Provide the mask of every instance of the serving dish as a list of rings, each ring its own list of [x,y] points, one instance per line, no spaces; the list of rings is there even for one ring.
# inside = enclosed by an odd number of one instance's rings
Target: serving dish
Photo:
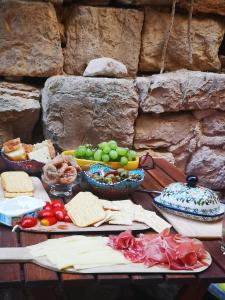
[[[122,167],[120,163],[118,162],[106,162],[82,159],[76,158],[77,163],[81,168],[81,169],[85,171],[89,169],[92,165],[99,163],[109,167],[113,169],[117,169]],[[133,161],[129,161],[127,165],[123,166],[124,169],[129,170],[134,170],[138,168],[139,162],[139,158],[137,158],[137,159]],[[74,150],[66,150],[62,152],[62,155],[72,155],[74,158]]]
[[[37,161],[35,160],[25,160],[17,161],[9,160],[6,156],[2,150],[1,151],[1,155],[2,159],[6,165],[8,170],[20,171],[24,171],[31,175],[33,175],[37,174],[41,172],[43,167],[46,164]]]
[[[91,190],[98,195],[104,198],[113,199],[119,199],[125,197],[126,197],[133,192],[138,189],[138,188],[143,181],[144,179],[144,172],[142,169],[130,170],[127,172],[130,174],[135,174],[139,175],[141,179],[137,180],[129,179],[125,179],[117,183],[112,184],[99,182],[99,181],[94,180],[90,175],[96,172],[100,172],[104,174],[108,172],[115,170],[111,168],[102,164],[97,163],[97,164],[92,165],[91,167],[88,171],[84,171],[84,178],[87,182]]]
[[[187,183],[181,183],[177,182],[170,184],[164,188],[160,195],[160,196],[154,198],[153,202],[157,207],[170,213],[197,220],[202,221],[214,221],[218,220],[222,218],[224,214],[224,206],[220,202],[216,193],[208,188],[200,186],[197,186],[198,178],[195,176],[187,176]]]

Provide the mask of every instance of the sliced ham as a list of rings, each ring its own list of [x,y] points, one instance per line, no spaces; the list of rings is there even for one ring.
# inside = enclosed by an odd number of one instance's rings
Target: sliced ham
[[[171,269],[176,270],[192,270],[201,267],[206,264],[203,261],[206,256],[206,252],[202,243],[202,242],[196,239],[191,239],[178,234],[170,234],[168,229],[159,234],[151,234],[141,235],[137,238],[134,237],[130,231],[123,232],[117,236],[109,236],[109,245],[114,249],[121,251],[128,260],[137,263],[143,263],[150,267],[157,264],[166,266]]]

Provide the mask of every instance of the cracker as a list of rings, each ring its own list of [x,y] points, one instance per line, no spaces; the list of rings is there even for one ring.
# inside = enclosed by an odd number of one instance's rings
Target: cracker
[[[31,179],[28,174],[22,171],[11,171],[7,172],[3,172],[1,175],[1,180],[2,186],[5,192],[10,193],[32,193],[33,195],[34,188],[33,183]]]
[[[133,223],[133,219],[129,212],[113,211],[111,213],[112,215],[109,221],[109,224],[120,225],[132,225]]]
[[[104,209],[109,210],[114,210],[112,211],[116,210],[116,211],[120,209],[117,207],[115,202],[117,201],[112,201],[101,199],[100,200],[100,201]]]
[[[16,193],[12,193],[4,191],[3,190],[4,194],[4,197],[7,198],[12,198],[20,196],[33,196],[33,192],[26,192]]]
[[[98,197],[89,192],[81,192],[73,198],[65,207],[71,219],[77,226],[82,227],[86,227],[90,225],[94,224],[104,219],[106,215],[106,214]]]

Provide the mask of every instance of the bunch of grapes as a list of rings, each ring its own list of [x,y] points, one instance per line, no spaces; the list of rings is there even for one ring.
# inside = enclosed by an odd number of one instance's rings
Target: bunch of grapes
[[[123,166],[127,165],[129,161],[133,161],[136,160],[136,152],[133,150],[129,150],[128,148],[120,147],[118,146],[116,141],[112,140],[111,141],[99,143],[96,148],[94,147],[90,144],[82,145],[78,146],[75,150],[74,155],[77,158],[91,160],[107,162],[119,162]]]

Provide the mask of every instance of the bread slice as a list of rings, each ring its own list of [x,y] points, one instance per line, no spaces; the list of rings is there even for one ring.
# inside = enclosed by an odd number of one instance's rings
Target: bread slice
[[[31,151],[33,152],[28,153],[28,157],[29,159],[39,161],[37,162],[45,163],[45,164],[51,161],[51,159],[49,151],[48,146],[44,146],[44,147],[39,148],[36,150]]]
[[[80,227],[86,227],[90,225],[94,224],[104,219],[106,215],[106,214],[100,201],[98,197],[89,192],[81,192],[73,198],[65,207],[70,217],[74,224]]]
[[[15,151],[21,148],[21,143],[20,138],[15,138],[17,139],[13,139],[8,141],[3,144],[4,152],[4,153],[8,153],[12,151]]]
[[[17,161],[25,160],[27,159],[27,155],[23,147],[22,148],[22,144],[19,149],[6,153],[5,154],[10,160]]]
[[[34,188],[33,183],[31,179],[28,174],[22,171],[11,171],[7,172],[3,172],[1,175],[1,183],[4,191],[8,193],[22,193],[28,195],[25,193],[32,193],[33,195]]]

